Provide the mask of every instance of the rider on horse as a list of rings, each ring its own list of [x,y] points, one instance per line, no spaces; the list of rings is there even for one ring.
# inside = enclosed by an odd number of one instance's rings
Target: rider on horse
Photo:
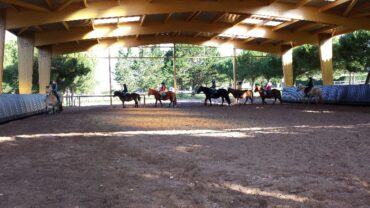
[[[272,88],[272,84],[270,80],[267,81],[269,82],[265,85],[264,89],[265,91],[265,95],[266,97],[268,93],[269,94],[271,92]]]
[[[213,78],[212,83],[211,88],[210,86],[211,92],[210,90],[211,97],[215,94],[217,93],[216,84],[216,82]]]
[[[162,82],[161,85],[160,91],[159,92],[162,98],[163,99],[166,95],[166,86],[164,82]]]
[[[125,84],[123,84],[123,88],[122,92],[124,99],[128,93],[127,85]]]
[[[52,93],[56,96],[58,102],[60,103],[60,98],[58,92],[59,91],[57,83],[54,79],[53,81],[50,82],[50,85],[52,89]]]
[[[311,77],[309,77],[309,81],[308,85],[304,90],[305,96],[307,96],[309,92],[310,92],[313,87],[313,78]]]

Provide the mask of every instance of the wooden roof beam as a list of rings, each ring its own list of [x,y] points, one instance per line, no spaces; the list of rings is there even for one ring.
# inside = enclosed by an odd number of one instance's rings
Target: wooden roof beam
[[[24,12],[8,11],[6,20],[7,30],[12,29],[21,28],[27,26],[39,25],[58,22],[85,19],[105,18],[119,16],[132,16],[145,14],[148,15],[155,14],[188,12],[205,11],[210,11],[227,12],[241,14],[263,15],[316,22],[331,25],[338,25],[350,28],[359,29],[365,29],[370,30],[370,21],[366,18],[349,18],[334,14],[320,12],[317,8],[304,6],[297,8],[295,4],[281,3],[280,2],[268,5],[263,1],[259,0],[237,1],[219,1],[215,2],[201,1],[192,1],[191,4],[184,4],[179,1],[168,1],[164,0],[142,6],[143,0],[134,0],[129,4],[119,5],[115,2],[111,1],[103,2],[90,2],[88,8],[78,9],[75,4],[62,11],[51,13]]]
[[[65,9],[66,8],[71,4],[73,3],[73,0],[66,0],[61,4],[60,4],[58,8],[57,7],[56,11],[60,11]]]
[[[109,47],[115,44],[120,45],[123,47],[135,47],[144,45],[148,45],[166,43],[173,43],[192,44],[205,46],[218,47],[225,44],[232,45],[236,48],[240,49],[249,50],[259,51],[269,53],[280,54],[280,47],[272,44],[263,44],[263,45],[247,43],[239,40],[213,40],[211,41],[206,38],[199,37],[195,38],[184,36],[160,36],[156,37],[145,37],[138,39],[135,37],[131,37],[123,38],[118,40],[114,38],[110,39],[99,40],[99,44],[95,41],[86,41],[82,42],[78,45],[74,42],[67,43],[55,45],[52,46],[52,54],[57,55],[69,53],[80,52],[90,50],[96,47],[102,47],[104,48]]]
[[[53,4],[52,4],[51,0],[45,0],[46,4],[48,5],[49,9],[52,9],[53,8]]]
[[[88,1],[86,0],[82,0],[85,7],[86,9],[88,6]]]
[[[329,3],[323,6],[318,10],[321,12],[323,12],[331,9],[340,5],[348,2],[349,1],[351,0],[336,0],[336,1]]]
[[[301,0],[297,3],[297,7],[301,7],[311,2],[313,0]]]
[[[1,2],[14,5],[17,6],[28,9],[40,12],[49,12],[51,11],[47,8],[34,4],[25,1],[19,0],[0,0],[0,2]]]
[[[143,15],[141,18],[140,22],[140,26],[143,26],[146,18],[146,15]]]
[[[222,13],[221,13],[214,18],[211,22],[213,24],[218,22],[227,15],[229,14],[226,12]]]
[[[167,23],[171,17],[173,13],[169,13],[166,17],[164,21],[164,23]]]
[[[293,21],[288,21],[276,26],[273,28],[272,27],[272,31],[276,31],[284,28],[285,27],[286,27],[295,23],[299,21],[300,20],[291,20]]]
[[[199,16],[201,12],[200,11],[196,11],[194,12],[190,15],[189,16],[186,20],[186,21],[190,21],[194,20],[197,16]]]
[[[87,27],[76,27],[70,28],[70,31],[60,30],[48,31],[40,33],[35,33],[35,46],[41,46],[58,43],[80,40],[84,40],[100,38],[111,38],[119,36],[147,35],[165,32],[178,32],[209,33],[214,33],[216,36],[224,32],[229,29],[232,31],[245,31],[245,35],[259,38],[263,38],[297,42],[298,43],[310,43],[314,44],[317,43],[317,39],[312,34],[303,32],[297,32],[293,33],[289,31],[272,31],[270,27],[261,26],[257,28],[241,24],[230,27],[230,24],[225,24],[221,23],[217,24],[210,24],[206,22],[194,21],[190,22],[182,21],[172,21],[166,24],[153,24],[142,26],[138,23],[125,24],[117,28],[115,24],[109,25],[96,25],[94,29]],[[181,27],[177,26],[181,24]]]
[[[343,16],[348,16],[350,12],[351,12],[353,8],[358,2],[358,0],[352,0],[348,6],[347,7],[344,13],[343,12]]]
[[[67,22],[63,21],[62,23],[64,27],[67,31],[70,31],[70,28]]]
[[[23,33],[27,30],[29,29],[29,27],[25,27],[21,29],[17,34],[17,35],[21,35]]]

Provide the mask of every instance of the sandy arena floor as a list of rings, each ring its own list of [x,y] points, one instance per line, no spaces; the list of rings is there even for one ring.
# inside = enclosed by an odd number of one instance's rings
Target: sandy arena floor
[[[59,208],[130,207],[134,208],[149,207],[233,207],[337,207],[341,208],[362,207],[370,207],[370,108],[344,106],[283,104],[285,105],[235,105],[231,107],[206,107],[199,104],[193,106],[184,105],[177,108],[146,108],[94,107],[78,109],[68,109],[57,115],[40,115],[0,125],[0,208]]]

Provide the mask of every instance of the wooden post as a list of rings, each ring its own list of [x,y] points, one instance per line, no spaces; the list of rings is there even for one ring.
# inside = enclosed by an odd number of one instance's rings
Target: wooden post
[[[6,18],[5,11],[6,10],[2,9],[0,11],[0,94],[2,93],[2,89],[3,75],[3,67],[4,55],[5,45],[4,47],[5,39],[6,22]]]
[[[236,48],[233,48],[233,77],[234,81],[233,84],[233,88],[236,89],[236,82],[237,84],[236,77],[237,65],[236,52]]]
[[[111,108],[112,106],[112,90],[111,75],[111,59],[110,48],[108,48],[108,60],[109,64],[108,62],[109,70],[109,87],[110,103]]]
[[[282,53],[282,63],[285,86],[288,87],[294,86],[293,85],[293,51],[292,46],[288,45],[283,45],[281,49]]]
[[[175,93],[177,92],[177,88],[176,73],[176,44],[174,44],[173,51],[173,74],[174,78],[173,76],[174,82],[174,91]]]
[[[33,35],[28,34],[30,35],[26,35],[18,36],[17,40],[18,48],[18,67],[19,89],[19,93],[22,94],[31,94],[32,92],[32,82],[33,66],[34,44],[34,39]]]
[[[319,37],[320,57],[321,69],[322,75],[323,85],[332,85],[333,83],[333,66],[332,61],[333,51],[332,38],[331,34],[319,34],[318,39]]]
[[[43,48],[39,48],[38,68],[39,76],[39,94],[45,94],[45,87],[49,85],[50,81],[51,67],[52,56],[50,47],[41,47]]]

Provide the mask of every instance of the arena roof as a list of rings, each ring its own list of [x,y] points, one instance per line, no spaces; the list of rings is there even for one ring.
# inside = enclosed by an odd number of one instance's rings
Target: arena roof
[[[33,35],[36,47],[51,46],[54,54],[78,52],[88,50],[97,46],[108,46],[117,45],[129,47],[165,43],[182,43],[214,46],[229,45],[242,49],[254,50],[279,54],[282,45],[318,44],[318,34],[325,33],[336,35],[345,33],[360,29],[370,30],[370,1],[366,0],[0,0],[0,8],[6,9],[6,29],[17,35]]]

